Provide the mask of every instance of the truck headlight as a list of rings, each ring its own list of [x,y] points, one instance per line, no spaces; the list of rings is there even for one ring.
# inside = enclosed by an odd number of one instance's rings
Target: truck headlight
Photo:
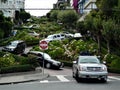
[[[101,71],[107,71],[107,67],[103,67],[102,66]]]
[[[87,68],[82,66],[79,66],[79,71],[87,71]]]

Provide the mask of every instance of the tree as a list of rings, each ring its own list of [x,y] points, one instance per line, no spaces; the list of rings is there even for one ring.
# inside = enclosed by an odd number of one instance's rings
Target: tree
[[[93,23],[93,28],[94,26],[93,32],[95,33],[98,43],[98,52],[100,55],[101,51],[101,35],[102,25],[102,21],[100,17],[96,17],[98,18],[94,18]]]
[[[114,40],[117,47],[120,48],[120,26],[119,25],[115,25],[115,29],[114,33],[115,31],[114,36]]]
[[[92,37],[96,40],[97,40],[98,46],[98,54],[102,53],[101,52],[101,40],[100,42],[101,37],[102,23],[102,21],[99,15],[95,14],[94,18],[92,15],[93,14],[90,14],[86,17],[85,22],[85,26],[87,27],[88,31],[90,31]]]
[[[59,10],[52,10],[50,13],[50,20],[53,21],[57,21],[58,20],[58,16]]]
[[[73,10],[62,10],[64,11],[60,11],[60,13],[58,15],[58,20],[62,22],[66,29],[67,28],[68,29],[74,27],[78,19],[78,14]]]
[[[115,28],[115,22],[111,19],[107,20],[109,21],[103,21],[102,26],[103,24],[103,29],[102,33],[104,37],[107,42],[108,55],[109,54],[111,53],[110,44],[111,39],[114,38]]]
[[[116,5],[117,7],[118,1],[119,0],[98,0],[97,3],[98,8],[104,13],[104,15],[108,16],[106,18],[106,19],[114,17],[113,16],[114,11],[113,13],[114,10],[113,9]]]
[[[32,16],[31,15],[23,10],[20,12],[20,19],[25,23],[27,20],[28,19]]]
[[[118,0],[118,3],[116,7],[115,5],[114,12],[114,18],[117,23],[120,23],[120,10],[119,12],[120,8],[120,0]]]
[[[79,32],[83,35],[87,35],[88,32],[86,28],[85,27],[84,21],[80,21],[82,22],[77,22],[76,27],[78,31]]]
[[[0,33],[0,38],[5,38],[9,36],[10,34],[12,29],[12,25],[13,25],[11,21],[10,22],[10,18],[6,18],[2,15],[4,14],[0,14],[0,31],[1,35]]]

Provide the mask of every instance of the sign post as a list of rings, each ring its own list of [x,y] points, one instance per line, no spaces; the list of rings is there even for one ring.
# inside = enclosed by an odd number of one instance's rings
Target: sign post
[[[43,40],[39,42],[39,48],[44,51],[44,50],[47,50],[48,48],[48,43],[45,41]],[[43,53],[43,76],[44,74],[44,52]]]

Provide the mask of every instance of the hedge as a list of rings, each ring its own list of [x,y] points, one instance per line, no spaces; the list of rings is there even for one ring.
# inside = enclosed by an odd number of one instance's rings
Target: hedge
[[[36,70],[34,69],[36,68],[31,65],[27,64],[25,65],[18,65],[6,67],[2,67],[0,70],[0,74],[8,73],[21,72],[29,71]]]
[[[108,71],[108,72],[115,73],[116,73],[120,74],[120,68],[110,68],[109,66]]]
[[[72,67],[73,63],[71,61],[67,61],[61,60],[59,61],[64,63],[64,66]]]

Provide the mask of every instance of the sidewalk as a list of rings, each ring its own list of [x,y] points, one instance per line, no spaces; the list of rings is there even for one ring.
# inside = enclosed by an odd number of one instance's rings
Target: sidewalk
[[[37,69],[36,71],[24,72],[14,73],[4,74],[0,74],[0,85],[9,84],[14,84],[26,82],[34,81],[38,80],[42,80],[48,77],[49,75],[46,73],[43,74],[41,70],[42,69]]]

